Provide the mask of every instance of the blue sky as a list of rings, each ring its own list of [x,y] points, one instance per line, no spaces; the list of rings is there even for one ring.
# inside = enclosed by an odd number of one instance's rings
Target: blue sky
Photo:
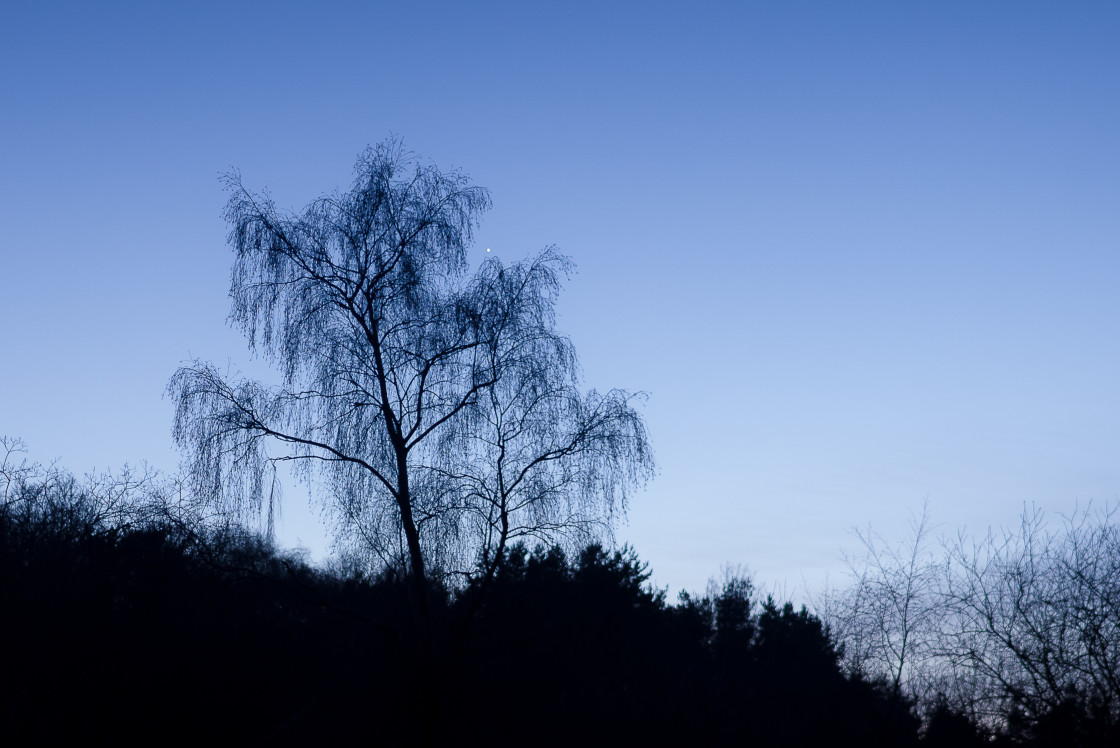
[[[265,374],[225,322],[230,263],[218,176],[231,168],[293,209],[349,181],[356,153],[393,133],[442,167],[459,166],[493,194],[475,249],[513,261],[555,243],[579,265],[561,301],[561,323],[581,354],[588,386],[640,389],[661,474],[634,500],[619,539],[632,542],[662,585],[696,590],[726,562],[746,565],[764,583],[797,587],[840,576],[854,525],[899,538],[925,498],[944,531],[1013,522],[1026,501],[1056,511],[1115,499],[1120,489],[1120,296],[1120,44],[1120,6],[1113,3],[881,3],[559,4],[199,3],[172,9],[150,3],[41,3],[8,8],[0,34],[0,433],[23,437],[39,460],[56,458],[75,472],[141,462],[175,470],[165,383],[182,360],[195,356]],[[324,548],[305,489],[287,492],[281,540]]]

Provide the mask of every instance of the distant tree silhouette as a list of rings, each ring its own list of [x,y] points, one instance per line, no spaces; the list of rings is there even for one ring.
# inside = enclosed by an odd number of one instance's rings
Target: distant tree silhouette
[[[1094,704],[1116,724],[1120,715],[1120,530],[1111,510],[1094,511],[1091,507],[1066,519],[1060,532],[1049,528],[1041,511],[1025,509],[1018,528],[971,541],[961,537],[948,547],[951,563],[945,584],[949,614],[944,625],[943,656],[971,685],[987,712],[1004,715],[1013,707],[1028,721],[1040,725]],[[1095,730],[1102,720],[1092,720]]]
[[[919,553],[925,532],[924,521],[917,525],[913,544],[896,553],[878,542],[868,542],[867,563],[856,568],[856,584],[831,605],[828,616],[840,634],[850,669],[870,677],[880,677],[918,702],[928,724],[928,741],[941,740],[939,733],[964,732],[969,724],[989,737],[1030,745],[1066,744],[1091,745],[1103,735],[1115,740],[1120,722],[1120,532],[1113,511],[1088,508],[1066,518],[1061,530],[1050,529],[1041,510],[1024,510],[1019,527],[972,538],[962,534],[942,541],[942,555]]]
[[[314,201],[298,216],[280,211],[268,196],[249,192],[236,174],[225,179],[231,195],[226,212],[234,254],[232,321],[280,372],[280,387],[227,377],[210,364],[197,362],[178,371],[168,387],[177,404],[173,434],[189,456],[189,474],[197,493],[256,511],[273,506],[276,462],[291,461],[320,483],[327,510],[375,568],[393,568],[408,578],[417,622],[430,641],[432,583],[451,577],[488,584],[510,543],[522,537],[554,541],[569,534],[586,541],[624,510],[629,490],[649,475],[653,465],[643,423],[626,391],[580,393],[572,343],[554,330],[554,305],[568,261],[550,248],[528,262],[506,266],[492,257],[469,279],[465,250],[490,196],[457,171],[441,172],[390,141],[360,154],[351,190]]]
[[[905,686],[913,697],[936,692],[936,667],[933,663],[934,636],[944,611],[944,598],[938,593],[943,571],[930,552],[930,523],[927,506],[923,506],[921,514],[912,521],[910,538],[893,546],[869,530],[855,532],[865,551],[863,558],[847,560],[855,583],[829,602],[829,620],[844,644],[847,666],[854,672],[873,677],[887,677],[895,694],[901,695]]]
[[[980,748],[989,744],[984,733],[968,716],[953,708],[946,697],[942,694],[936,697],[928,712],[924,731],[922,737],[922,745],[931,748]]]
[[[1032,715],[1027,710],[1012,709],[1007,731],[1013,741],[1041,748],[1057,748],[1067,746],[1075,746],[1087,748],[1108,748],[1120,744],[1120,723],[1115,706],[1099,695],[1089,696],[1070,687],[1063,698],[1037,715]]]

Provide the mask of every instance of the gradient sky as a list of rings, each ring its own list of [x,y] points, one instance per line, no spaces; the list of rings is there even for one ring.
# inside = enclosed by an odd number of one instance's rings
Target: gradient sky
[[[166,382],[182,360],[195,356],[263,374],[226,322],[230,265],[218,174],[237,167],[247,183],[292,208],[350,182],[356,154],[392,134],[442,167],[461,167],[494,197],[474,249],[514,261],[555,243],[579,265],[561,301],[561,326],[578,346],[588,386],[649,391],[646,416],[661,473],[633,503],[619,535],[652,564],[655,583],[696,590],[725,563],[745,565],[760,582],[793,590],[843,578],[842,551],[856,549],[851,527],[868,525],[897,540],[925,499],[943,531],[1013,523],[1026,502],[1054,511],[1115,500],[1120,490],[1120,4],[1003,2],[761,3],[430,3],[68,3],[36,2],[5,8],[0,34],[0,433],[23,437],[37,460],[57,459],[76,473],[142,462],[175,471]],[[291,487],[279,539],[322,553],[327,547],[304,488]]]

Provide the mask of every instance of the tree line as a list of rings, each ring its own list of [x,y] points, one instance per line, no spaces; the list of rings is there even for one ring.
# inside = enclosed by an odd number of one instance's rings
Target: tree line
[[[732,573],[672,602],[649,582],[651,572],[632,549],[590,544],[572,553],[558,546],[511,545],[488,583],[431,585],[431,630],[417,630],[407,577],[393,568],[373,573],[357,559],[338,557],[319,568],[241,525],[234,513],[214,511],[187,499],[181,481],[131,471],[82,479],[20,459],[19,443],[5,438],[0,473],[0,584],[6,603],[0,629],[5,648],[0,729],[15,744],[69,741],[104,735],[121,744],[224,742],[295,744],[338,742],[360,736],[425,744],[568,744],[572,742],[734,745],[1003,746],[1114,745],[1118,730],[1116,693],[1108,687],[1116,643],[1105,585],[1115,585],[1115,526],[1106,512],[1080,515],[1057,532],[1039,533],[1035,513],[1018,531],[968,545],[967,588],[931,587],[930,556],[872,547],[878,559],[844,594],[834,594],[816,613],[760,593],[750,577]],[[430,635],[431,656],[420,645]]]
[[[952,547],[944,563],[925,560],[923,524],[908,555],[867,538],[868,557],[852,589],[825,598],[820,615],[758,593],[751,579],[737,574],[672,604],[649,584],[649,570],[631,549],[611,550],[612,527],[656,469],[637,392],[584,390],[574,344],[556,328],[556,301],[572,262],[553,248],[508,266],[493,256],[472,269],[466,253],[490,195],[458,171],[443,171],[390,140],[359,155],[351,188],[320,197],[298,213],[279,209],[267,192],[248,190],[237,173],[225,177],[233,264],[230,321],[277,371],[275,383],[250,380],[198,359],[178,369],[167,388],[176,408],[171,432],[185,459],[178,479],[128,471],[82,480],[26,460],[18,441],[0,441],[0,575],[13,614],[2,618],[9,676],[3,685],[4,725],[19,742],[50,742],[105,735],[119,742],[327,743],[360,737],[422,744],[635,742],[725,745],[1046,745],[1050,739],[1110,744],[1118,725],[1115,532],[1109,516],[1056,539],[1025,521],[1022,536]],[[283,464],[306,482],[336,534],[335,560],[322,569],[270,544]]]
[[[918,722],[906,704],[894,702],[882,684],[845,674],[828,628],[812,613],[758,594],[750,578],[732,575],[702,594],[683,595],[674,605],[649,584],[649,569],[631,549],[610,550],[593,543],[572,554],[555,547],[512,545],[484,590],[481,578],[463,587],[432,583],[430,632],[416,629],[407,576],[390,568],[373,575],[351,561],[316,568],[224,515],[181,506],[181,484],[153,475],[120,474],[79,481],[61,471],[9,460],[0,473],[0,584],[7,603],[0,630],[6,649],[0,729],[14,745],[109,738],[119,743],[327,744],[360,737],[425,744],[570,744],[574,742],[813,745],[916,745]],[[427,658],[420,644],[430,634],[435,655]]]

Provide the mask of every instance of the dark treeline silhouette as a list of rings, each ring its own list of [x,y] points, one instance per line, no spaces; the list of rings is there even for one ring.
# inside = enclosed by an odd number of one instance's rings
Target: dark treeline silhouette
[[[360,737],[440,744],[613,742],[656,741],[806,745],[825,742],[897,746],[914,742],[917,724],[905,703],[892,703],[882,689],[843,675],[827,632],[816,617],[768,599],[759,602],[748,579],[732,578],[709,596],[685,596],[674,606],[648,584],[648,570],[630,549],[612,552],[593,544],[571,559],[558,549],[511,547],[480,602],[478,584],[454,590],[434,585],[430,605],[436,625],[433,659],[421,648],[406,580],[389,572],[373,578],[345,568],[317,569],[220,517],[184,513],[173,487],[147,476],[78,481],[56,470],[21,475],[10,469],[0,474],[0,584],[6,604],[0,627],[5,653],[0,720],[12,744],[67,742],[103,737],[119,744],[226,742],[257,744],[325,744]]]
[[[463,700],[457,718],[468,721],[500,693],[500,721],[519,735],[569,743],[591,734],[605,743],[709,745],[906,745],[915,743],[918,724],[905,703],[891,704],[882,689],[841,673],[836,652],[820,620],[806,612],[768,598],[759,602],[748,579],[733,576],[709,596],[683,595],[678,605],[667,605],[662,594],[648,588],[648,571],[630,548],[610,553],[592,544],[572,560],[556,549],[529,552],[517,547],[507,557],[469,647],[456,661],[458,670],[450,682],[481,687]]]
[[[5,653],[0,717],[8,744],[53,743],[104,738],[119,744],[161,743],[328,744],[360,739],[418,744],[597,744],[958,746],[977,745],[1109,745],[1115,705],[1071,692],[1054,707],[1034,715],[1010,700],[1000,729],[983,733],[974,717],[943,696],[923,710],[888,678],[874,679],[845,667],[835,639],[818,616],[759,594],[749,578],[731,575],[701,595],[683,594],[674,605],[649,584],[649,571],[631,548],[613,552],[593,544],[570,556],[558,548],[512,546],[483,594],[477,583],[454,589],[433,585],[429,602],[435,631],[420,633],[413,615],[408,580],[390,572],[372,577],[341,564],[318,569],[219,516],[191,513],[170,484],[144,475],[80,481],[52,469],[33,474],[0,469],[0,585],[5,603],[0,628]]]

